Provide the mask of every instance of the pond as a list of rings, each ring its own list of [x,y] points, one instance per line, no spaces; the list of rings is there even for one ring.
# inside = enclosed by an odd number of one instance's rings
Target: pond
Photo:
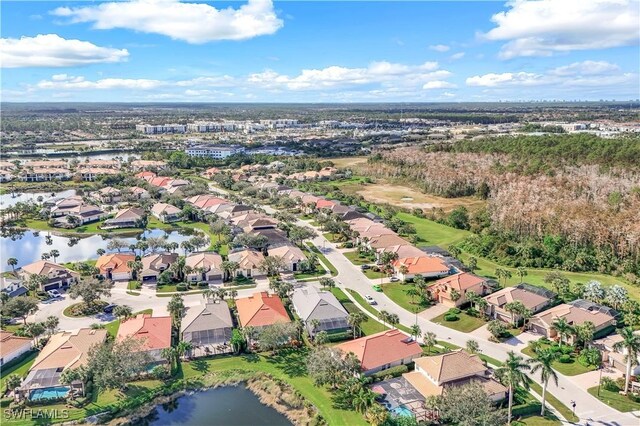
[[[54,197],[58,198],[63,198],[76,195],[76,190],[71,189],[59,192],[38,192],[32,193],[28,192],[12,194],[8,193],[0,195],[0,210],[14,205],[19,202],[27,202],[32,201],[38,204],[38,197],[42,197],[43,201],[47,200]]]
[[[159,405],[148,417],[137,423],[138,426],[201,425],[249,426],[260,425],[291,425],[290,421],[283,415],[271,408],[261,404],[257,396],[243,386],[212,389],[180,397],[170,403]]]
[[[56,259],[57,263],[73,262],[96,259],[100,256],[95,252],[101,248],[108,252],[107,247],[110,239],[116,236],[94,235],[81,238],[54,234],[46,231],[26,231],[22,232],[8,231],[0,236],[0,253],[3,260],[0,270],[5,271],[11,269],[5,262],[10,257],[18,258],[18,266],[23,266],[41,259],[41,255],[54,249],[59,250],[60,256]],[[169,231],[155,229],[145,231],[144,233],[121,235],[116,237],[125,241],[129,244],[134,244],[141,239],[152,237],[166,237],[167,242],[175,242],[179,244],[194,236],[194,231],[189,229]]]

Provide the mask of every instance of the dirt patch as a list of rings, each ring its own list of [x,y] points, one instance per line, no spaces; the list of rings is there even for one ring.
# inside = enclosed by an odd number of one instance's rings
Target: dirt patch
[[[353,166],[367,162],[367,157],[344,157],[342,158],[331,158],[328,160],[332,161],[337,168],[345,168]]]

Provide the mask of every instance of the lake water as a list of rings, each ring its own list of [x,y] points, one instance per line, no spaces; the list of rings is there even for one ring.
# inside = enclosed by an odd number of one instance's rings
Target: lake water
[[[21,193],[17,193],[13,195],[9,193],[4,194],[0,195],[0,210],[14,205],[19,202],[27,202],[32,201],[36,203],[39,196],[43,197],[43,201],[56,197],[63,198],[76,195],[76,190],[71,189],[59,192],[51,192]]]
[[[260,403],[259,399],[250,391],[243,386],[219,388],[180,397],[172,402],[158,406],[152,414],[136,425],[141,426],[176,426],[180,425],[201,426],[217,425],[224,426],[292,425],[286,417],[275,410]]]
[[[21,233],[8,233],[0,237],[0,257],[2,261],[0,268],[3,272],[11,269],[6,263],[6,259],[13,257],[18,258],[18,266],[23,266],[41,259],[41,254],[56,249],[60,252],[60,256],[55,261],[59,263],[98,259],[96,251],[101,248],[108,252],[107,247],[110,237],[99,235],[94,235],[83,238],[73,238],[68,236],[54,235],[46,231],[26,231]],[[194,234],[190,230],[166,232],[162,230],[146,230],[145,233],[135,234],[126,237],[117,236],[131,244],[135,244],[139,239],[151,237],[166,237],[168,242],[180,243],[190,238]]]

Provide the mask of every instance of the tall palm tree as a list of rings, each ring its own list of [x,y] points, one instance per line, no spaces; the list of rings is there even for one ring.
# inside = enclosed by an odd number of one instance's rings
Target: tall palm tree
[[[16,273],[15,272],[15,266],[18,264],[18,260],[16,258],[12,257],[7,259],[7,265],[12,267],[12,272]]]
[[[559,353],[548,349],[535,352],[533,359],[529,360],[531,367],[531,374],[540,371],[541,377],[543,383],[542,396],[541,416],[545,416],[545,407],[547,386],[551,378],[555,383],[557,387],[558,383],[558,377],[552,366],[553,362],[559,358]]]
[[[378,314],[378,318],[382,321],[385,326],[386,326],[387,322],[389,322],[390,316],[391,314],[385,310],[381,310]]]
[[[634,333],[633,329],[630,327],[626,327],[618,331],[623,340],[614,344],[614,349],[618,351],[622,350],[624,354],[624,360],[626,361],[625,384],[624,393],[626,396],[629,386],[632,362],[637,362],[638,356],[640,353],[640,335]]]
[[[420,326],[416,323],[417,324],[413,324],[410,328],[412,337],[417,340],[418,336],[421,334],[421,330]]]
[[[358,332],[358,336],[359,336],[361,332],[360,325],[367,319],[366,315],[361,312],[352,312],[354,313],[350,313],[348,318],[347,319],[348,324],[352,327],[353,331],[353,336],[355,340],[356,336],[356,329]]]
[[[530,370],[530,365],[526,362],[522,356],[518,355],[514,352],[510,351],[507,359],[504,364],[498,371],[504,385],[508,387],[509,391],[508,404],[508,424],[511,424],[513,403],[513,395],[516,388],[521,385],[528,387],[528,383],[525,371]]]
[[[564,317],[555,320],[552,325],[555,329],[560,338],[560,348],[564,342],[565,337],[570,337],[573,333],[573,328]]]
[[[427,352],[430,353],[432,348],[437,344],[437,337],[435,333],[433,332],[426,332],[423,336],[423,343],[427,349]]]

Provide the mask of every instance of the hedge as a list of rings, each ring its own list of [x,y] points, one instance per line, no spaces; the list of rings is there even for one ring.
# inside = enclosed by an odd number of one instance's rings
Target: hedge
[[[398,377],[405,373],[409,371],[408,366],[406,365],[398,365],[400,366],[395,366],[385,370],[372,374],[371,377],[375,380],[381,380],[388,376]]]

